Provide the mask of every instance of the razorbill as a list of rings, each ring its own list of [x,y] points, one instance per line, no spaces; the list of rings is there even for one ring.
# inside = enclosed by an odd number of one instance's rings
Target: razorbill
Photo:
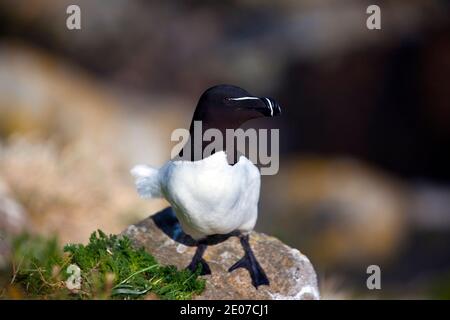
[[[229,268],[230,272],[241,267],[246,268],[249,272],[254,286],[269,285],[269,281],[264,271],[258,262],[249,244],[249,234],[256,224],[260,189],[260,173],[258,168],[243,155],[235,162],[229,165],[225,150],[217,150],[211,155],[203,155],[203,152],[197,153],[191,147],[191,155],[186,159],[174,158],[158,169],[145,165],[137,165],[130,171],[136,179],[136,185],[139,195],[145,198],[153,198],[164,197],[171,205],[184,232],[197,241],[197,250],[188,268],[193,271],[201,264],[203,274],[210,274],[210,268],[202,257],[208,245],[208,237],[237,233],[245,253],[244,257]],[[248,120],[261,117],[272,117],[281,113],[280,106],[271,98],[254,96],[239,87],[228,85],[219,85],[207,89],[199,99],[190,127],[191,141],[194,141],[194,121],[201,121],[203,130],[214,128],[220,130],[225,138],[225,129],[237,129]],[[202,144],[202,152],[206,145]]]

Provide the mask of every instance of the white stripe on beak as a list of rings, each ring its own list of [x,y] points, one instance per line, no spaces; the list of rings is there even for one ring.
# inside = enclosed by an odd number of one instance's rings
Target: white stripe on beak
[[[270,99],[266,98],[263,99],[266,99],[269,104],[269,106],[271,110],[271,116],[273,116],[273,107],[271,102]]]
[[[244,100],[256,100],[260,99],[257,97],[245,96],[243,97],[233,98],[229,98],[229,100],[239,101]]]

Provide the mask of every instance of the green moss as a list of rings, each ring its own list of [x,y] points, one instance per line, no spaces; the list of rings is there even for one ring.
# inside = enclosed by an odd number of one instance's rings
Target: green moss
[[[43,295],[51,294],[52,290],[55,285],[59,270],[65,266],[70,261],[63,256],[57,242],[56,238],[46,239],[39,237],[33,237],[27,234],[24,234],[14,239],[12,245],[13,249],[11,259],[13,267],[13,277],[11,283],[19,283],[23,284],[22,289],[27,292]]]
[[[187,270],[178,270],[173,266],[163,266],[158,263],[155,258],[142,248],[135,249],[128,237],[108,236],[100,230],[92,234],[87,245],[77,244],[66,245],[63,250],[57,245],[56,239],[46,239],[24,235],[14,240],[12,257],[14,274],[11,283],[19,286],[30,298],[93,299],[104,299],[108,298],[123,299],[131,299],[140,298],[150,293],[154,293],[161,299],[190,299],[193,294],[198,294],[202,292],[205,284],[203,279],[198,278],[199,272],[193,273]],[[76,279],[76,273],[68,273],[68,268],[71,264],[76,266],[71,268],[80,269],[81,284],[80,288],[69,290],[66,283]]]

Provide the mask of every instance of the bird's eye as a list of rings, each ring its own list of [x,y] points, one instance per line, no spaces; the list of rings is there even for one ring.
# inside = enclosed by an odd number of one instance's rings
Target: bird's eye
[[[230,106],[235,104],[234,98],[229,97],[225,97],[224,99],[223,97],[223,101],[225,104],[226,105]]]

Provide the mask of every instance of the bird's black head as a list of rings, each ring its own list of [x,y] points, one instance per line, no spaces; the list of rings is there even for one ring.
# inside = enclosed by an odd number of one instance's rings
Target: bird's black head
[[[226,129],[237,129],[247,121],[252,119],[264,117],[274,117],[281,113],[280,105],[271,98],[265,97],[256,97],[245,90],[236,86],[228,85],[218,85],[208,89],[201,95],[194,113],[190,128],[190,140],[180,152],[178,156],[194,160],[198,160],[205,156],[204,151],[209,142],[200,139],[202,145],[200,149],[195,148],[195,142],[207,129],[219,129],[224,138],[222,146],[215,151],[226,150],[227,140]],[[230,154],[237,155],[236,145],[232,150],[227,150]],[[201,129],[198,133],[195,127],[200,121],[201,125]],[[184,150],[187,146],[189,151],[185,152]]]
[[[193,121],[201,121],[206,128],[216,128],[220,130],[225,129],[235,129],[239,127],[248,120],[263,117],[274,117],[281,113],[280,105],[271,98],[265,97],[256,97],[245,90],[236,86],[228,85],[217,85],[206,90],[200,98],[194,114]]]

